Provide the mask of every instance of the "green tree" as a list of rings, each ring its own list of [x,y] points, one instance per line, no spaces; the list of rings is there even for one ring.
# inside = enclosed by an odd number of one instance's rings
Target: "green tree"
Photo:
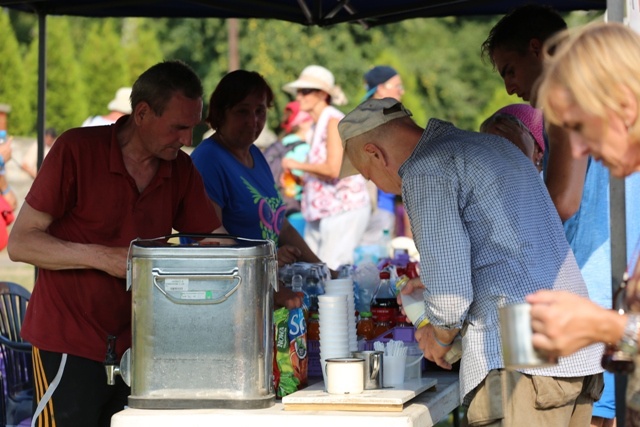
[[[150,24],[152,20],[144,18],[126,18],[123,20],[122,39],[126,61],[128,65],[128,74],[125,81],[124,86],[132,86],[135,81],[140,74],[153,65],[163,60],[163,55],[161,50],[156,28]]]
[[[496,88],[491,98],[484,108],[476,118],[475,124],[473,130],[478,130],[483,121],[495,113],[499,109],[510,104],[521,103],[526,103],[515,95],[510,95],[505,91],[504,85]]]
[[[0,103],[11,105],[11,111],[8,121],[8,132],[11,134],[22,135],[29,132],[32,121],[34,117],[29,109],[28,98],[24,97],[25,85],[23,62],[20,52],[18,43],[10,23],[8,14],[4,12],[0,12],[0,26],[6,30],[0,33],[0,46],[2,46],[2,55],[0,55],[0,90]]]
[[[83,78],[70,32],[69,18],[49,16],[47,20],[47,55],[46,64],[47,68],[46,101],[46,126],[56,128],[59,133],[69,128],[79,126],[88,115],[88,111]],[[36,112],[37,104],[36,92],[38,66],[37,61],[38,42],[36,37],[30,47],[25,63],[25,68],[30,76],[29,86],[34,87],[33,96],[29,99],[32,110]]]
[[[374,65],[388,63],[400,72],[406,87],[404,102],[413,111],[415,120],[423,126],[430,117],[442,118],[466,129],[475,129],[489,111],[493,111],[504,83],[490,65],[480,60],[480,45],[499,17],[448,17],[444,18],[420,18],[368,29],[359,24],[341,24],[326,28],[308,27],[277,20],[247,19],[239,21],[239,51],[241,68],[259,71],[271,85],[276,96],[274,109],[269,116],[269,128],[277,130],[284,106],[292,97],[281,90],[284,84],[296,78],[304,67],[311,64],[323,65],[332,71],[349,100],[347,105],[340,107],[345,113],[355,107],[364,95],[363,73]],[[71,75],[78,66],[83,65],[76,84],[87,84],[86,102],[91,102],[93,114],[101,112],[117,87],[131,84],[141,72],[162,59],[180,59],[191,65],[204,82],[206,104],[208,96],[228,69],[229,59],[227,21],[222,19],[134,18],[117,19],[68,17],[69,29],[71,51],[82,52],[80,58],[70,57],[57,69],[50,65],[47,72]],[[12,11],[11,23],[18,35],[19,51],[26,51],[25,47],[35,39],[37,20],[31,15]],[[23,92],[35,110],[36,57],[33,49],[25,59],[25,76],[33,90]],[[570,27],[599,18],[600,13],[576,12],[565,15]],[[60,56],[64,49],[50,38],[48,56]],[[81,98],[78,104],[70,103],[76,111],[87,117],[86,106]],[[104,71],[119,69],[124,64],[124,81]],[[48,17],[50,32],[54,31],[56,17]],[[83,91],[79,86],[75,96]]]
[[[80,56],[82,69],[86,90],[86,97],[90,115],[107,114],[107,105],[114,95],[118,88],[131,85],[125,53],[121,43],[120,28],[120,20],[109,18],[94,23],[86,36]]]

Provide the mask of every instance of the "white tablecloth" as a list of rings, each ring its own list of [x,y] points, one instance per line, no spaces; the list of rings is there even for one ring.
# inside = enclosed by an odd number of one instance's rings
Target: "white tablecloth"
[[[438,381],[436,388],[424,392],[406,404],[402,412],[357,412],[335,411],[285,411],[282,402],[277,402],[272,408],[249,410],[213,409],[191,410],[149,410],[128,408],[114,415],[111,422],[111,427],[170,427],[181,426],[198,427],[227,426],[238,427],[248,425],[260,427],[352,427],[356,426],[379,427],[430,427],[447,416],[452,411],[460,405],[458,373],[440,372],[425,373],[425,376],[437,377]]]

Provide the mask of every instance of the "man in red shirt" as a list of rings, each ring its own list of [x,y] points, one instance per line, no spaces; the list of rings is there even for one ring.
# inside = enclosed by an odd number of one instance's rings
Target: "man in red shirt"
[[[11,259],[36,265],[39,271],[22,330],[22,337],[33,344],[37,425],[78,426],[108,426],[112,415],[126,406],[129,389],[119,377],[115,386],[107,385],[103,364],[109,335],[115,335],[118,357],[131,345],[131,295],[125,288],[128,247],[135,238],[152,238],[171,234],[173,229],[183,232],[208,233],[218,229],[221,225],[207,196],[200,176],[181,146],[191,145],[193,128],[201,121],[203,89],[199,77],[186,65],[176,60],[156,64],[143,73],[134,84],[131,96],[132,114],[122,117],[113,125],[71,129],[60,136],[43,163],[12,230],[8,248]]]

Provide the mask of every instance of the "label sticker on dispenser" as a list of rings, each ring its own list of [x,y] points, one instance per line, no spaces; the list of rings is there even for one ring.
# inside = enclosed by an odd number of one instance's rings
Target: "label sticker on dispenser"
[[[181,293],[181,299],[188,300],[209,300],[213,299],[213,293],[210,291],[193,291],[191,292],[185,292]]]
[[[189,278],[167,278],[164,282],[164,287],[166,292],[183,292],[189,290]]]

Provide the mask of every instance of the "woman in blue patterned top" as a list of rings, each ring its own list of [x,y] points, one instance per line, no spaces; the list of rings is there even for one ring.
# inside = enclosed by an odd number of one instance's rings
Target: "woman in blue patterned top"
[[[206,120],[216,133],[200,143],[191,154],[194,165],[203,177],[206,190],[225,229],[232,235],[247,238],[273,240],[278,248],[278,264],[282,265],[300,261],[316,263],[321,262],[286,218],[284,203],[278,191],[269,166],[262,153],[254,144],[265,126],[268,110],[272,105],[274,96],[270,87],[259,73],[243,70],[237,70],[225,75],[218,84],[211,96]]]

